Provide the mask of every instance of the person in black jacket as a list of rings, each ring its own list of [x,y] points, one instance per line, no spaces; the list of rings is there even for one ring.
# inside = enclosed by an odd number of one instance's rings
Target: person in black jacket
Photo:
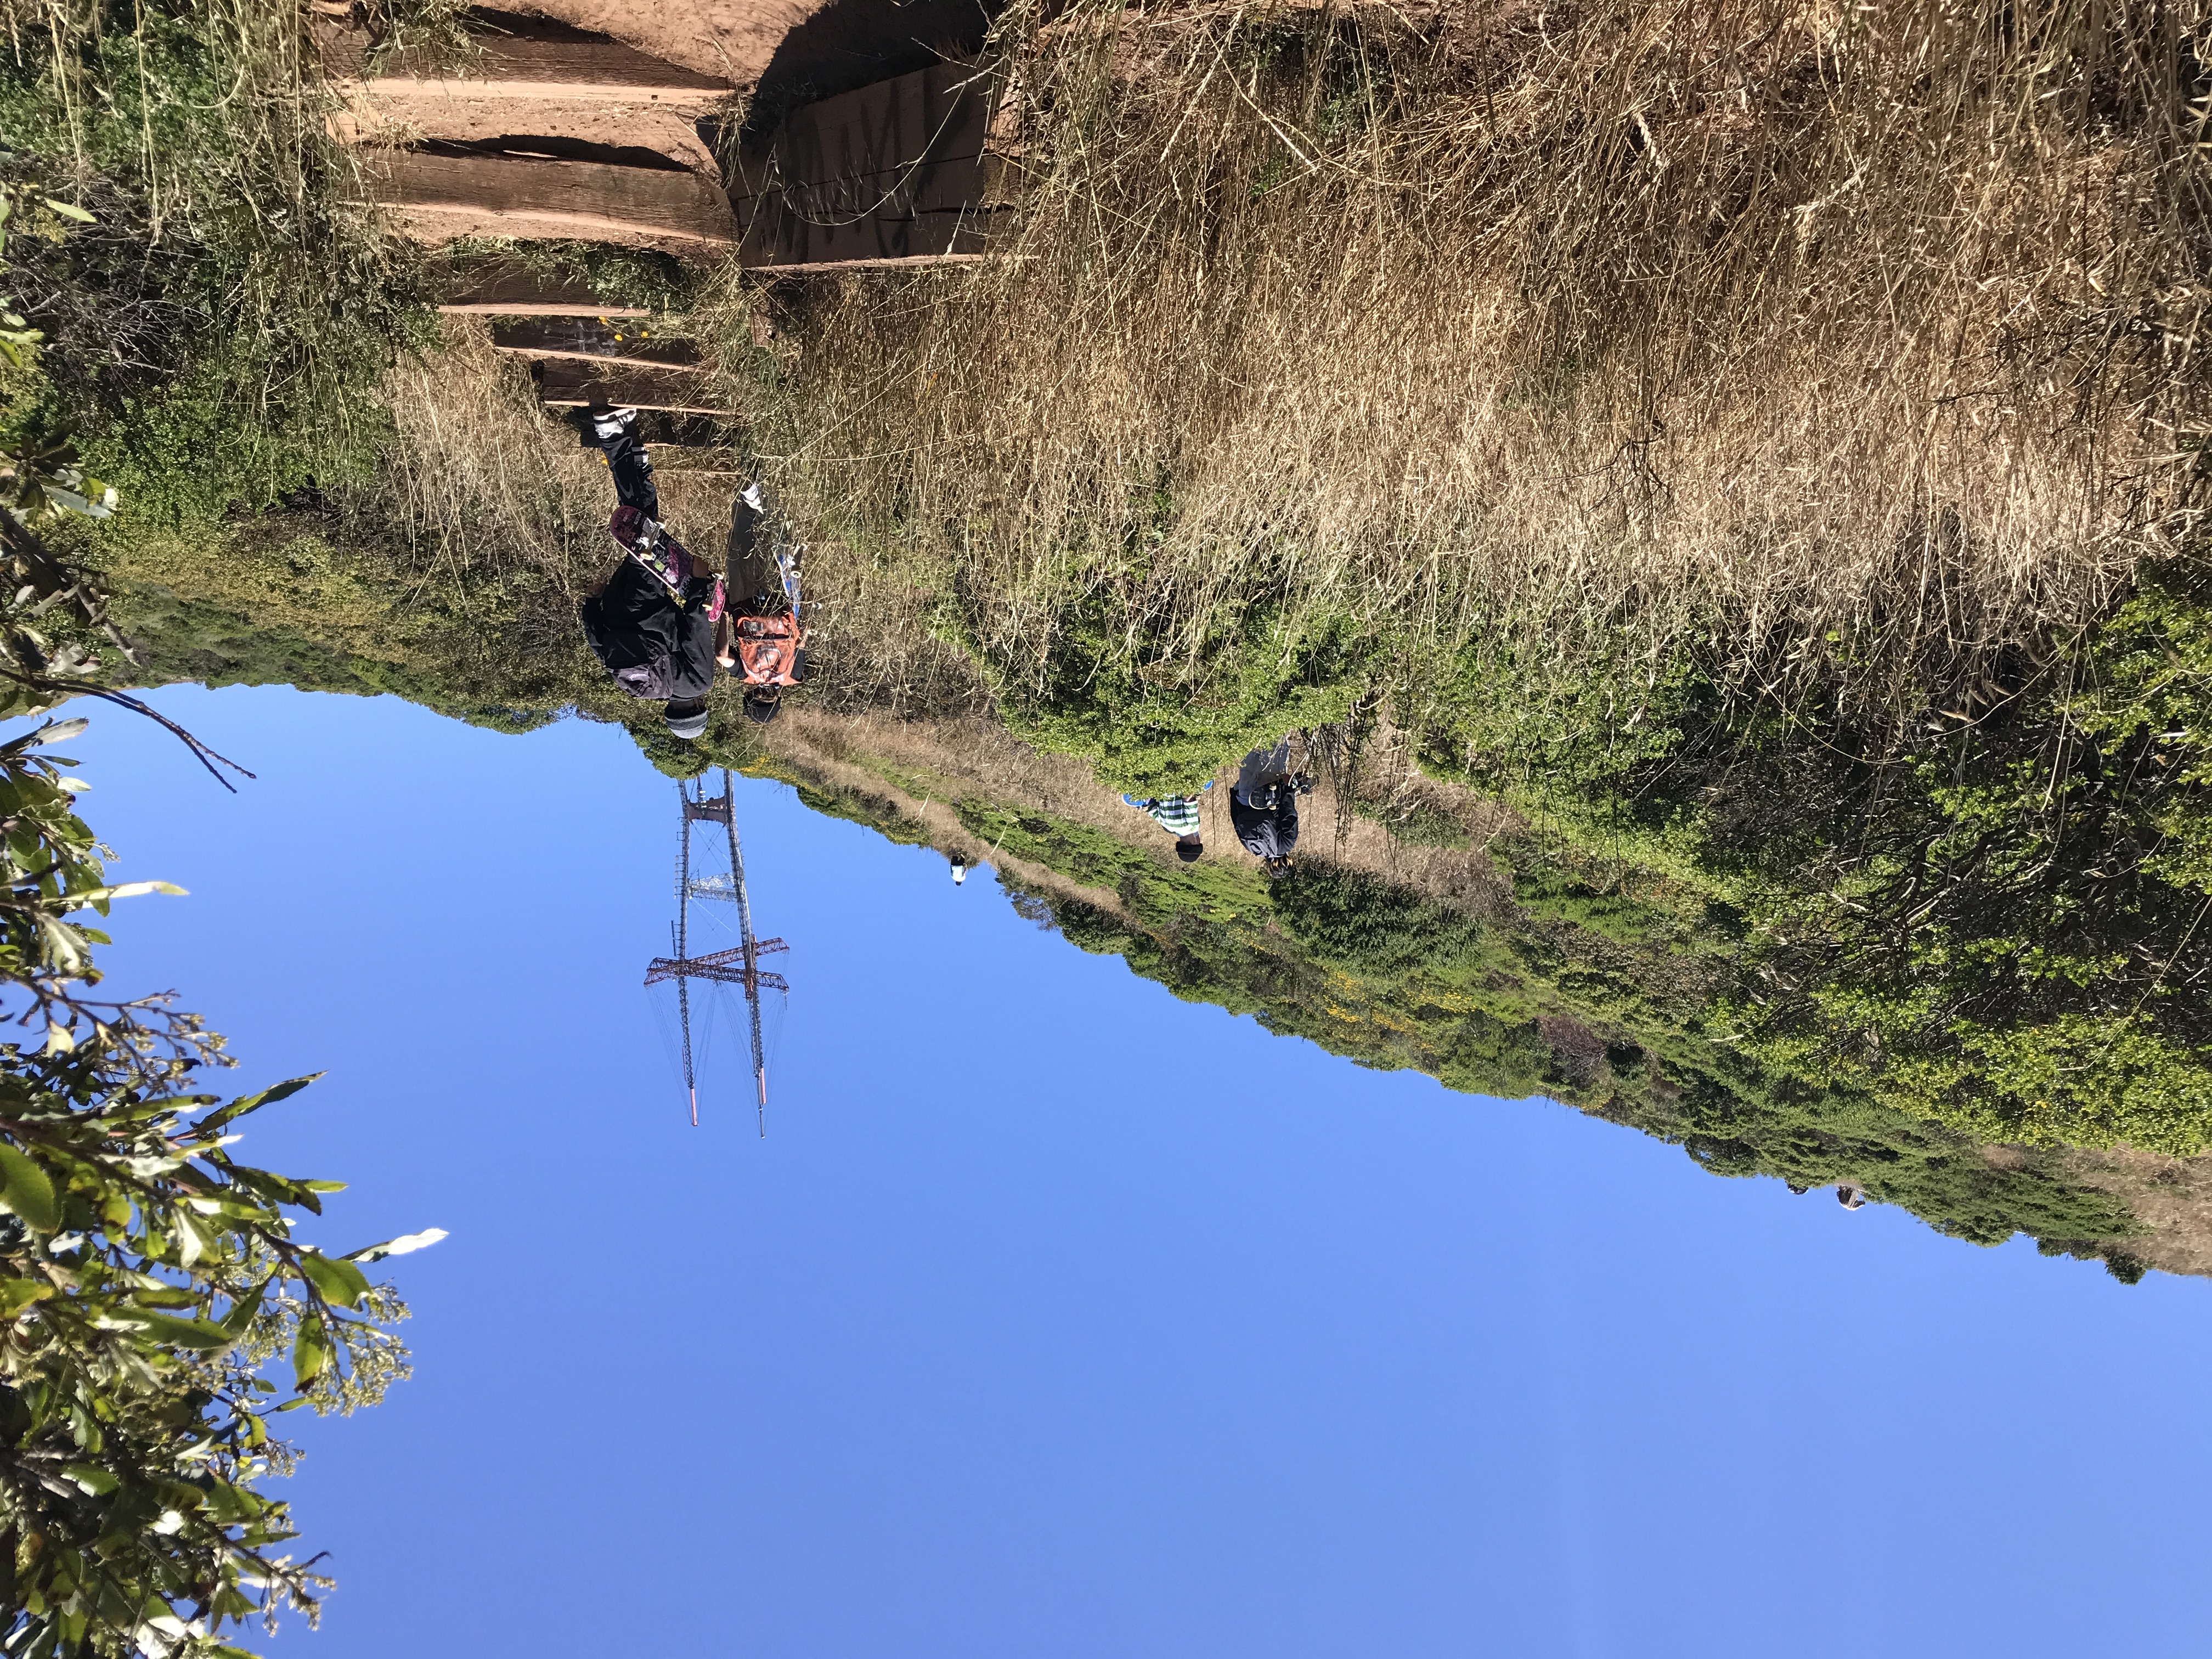
[[[623,690],[640,698],[662,701],[668,730],[674,737],[690,741],[703,733],[707,722],[707,701],[717,659],[727,653],[723,582],[660,527],[649,454],[637,433],[635,410],[596,408],[584,411],[583,441],[603,451],[620,501],[610,520],[610,532],[623,550],[618,564],[582,601],[579,616],[588,645]]]
[[[1286,736],[1271,749],[1255,749],[1243,758],[1229,799],[1231,822],[1242,844],[1259,859],[1270,879],[1289,872],[1299,831],[1297,796],[1310,791],[1310,781],[1290,769],[1290,738]]]

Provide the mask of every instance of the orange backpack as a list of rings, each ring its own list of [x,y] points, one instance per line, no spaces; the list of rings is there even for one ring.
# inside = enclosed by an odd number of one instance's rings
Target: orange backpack
[[[805,641],[805,632],[790,613],[770,617],[741,617],[735,621],[736,642],[744,683],[756,685],[796,685],[797,658]]]

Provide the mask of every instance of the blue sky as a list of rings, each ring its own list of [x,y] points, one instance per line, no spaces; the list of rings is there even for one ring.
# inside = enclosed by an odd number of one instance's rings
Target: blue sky
[[[1553,1105],[1455,1096],[1419,1074],[1376,1074],[1170,994],[1016,917],[985,874],[956,890],[942,859],[809,813],[781,787],[739,780],[738,807],[760,926],[793,940],[765,1140],[734,1067],[690,1128],[639,979],[666,940],[675,793],[617,730],[570,722],[520,738],[471,730],[391,699],[172,688],[157,703],[261,776],[228,797],[150,723],[103,710],[81,740],[88,820],[124,855],[114,878],[174,879],[192,895],[118,906],[111,988],[174,988],[232,1038],[240,1090],[325,1067],[324,1083],[255,1119],[241,1155],[290,1174],[349,1180],[319,1236],[343,1248],[436,1224],[450,1239],[396,1263],[417,1373],[373,1413],[305,1424],[296,1515],[341,1583],[318,1634],[293,1626],[276,1651],[335,1659],[696,1654],[775,1659],[1234,1659],[1805,1656],[2196,1656],[2212,1613],[2212,1421],[2205,1411],[2212,1286],[1945,1240],[1902,1214],[1703,1174],[1679,1151]]]

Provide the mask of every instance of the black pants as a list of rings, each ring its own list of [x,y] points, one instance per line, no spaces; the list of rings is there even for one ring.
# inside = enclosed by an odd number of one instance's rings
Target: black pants
[[[1289,776],[1290,742],[1287,735],[1270,750],[1255,749],[1242,759],[1238,778],[1231,787],[1230,805],[1231,822],[1243,846],[1262,860],[1291,855],[1298,838],[1299,824],[1296,790]]]
[[[740,495],[733,505],[726,566],[729,608],[737,614],[776,615],[788,609],[788,600],[772,548],[762,533],[763,517]]]
[[[605,457],[620,504],[631,506],[656,521],[659,517],[657,490],[652,477],[652,462],[645,444],[634,432],[627,430],[609,440],[592,440]]]

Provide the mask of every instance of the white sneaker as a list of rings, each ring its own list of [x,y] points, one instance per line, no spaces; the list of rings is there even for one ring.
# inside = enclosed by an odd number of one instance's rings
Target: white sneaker
[[[637,410],[633,408],[617,408],[593,418],[593,428],[596,436],[603,441],[611,440],[623,434],[633,428],[637,417]]]
[[[765,501],[761,483],[757,480],[746,487],[741,493],[741,499],[756,513],[766,514]]]

